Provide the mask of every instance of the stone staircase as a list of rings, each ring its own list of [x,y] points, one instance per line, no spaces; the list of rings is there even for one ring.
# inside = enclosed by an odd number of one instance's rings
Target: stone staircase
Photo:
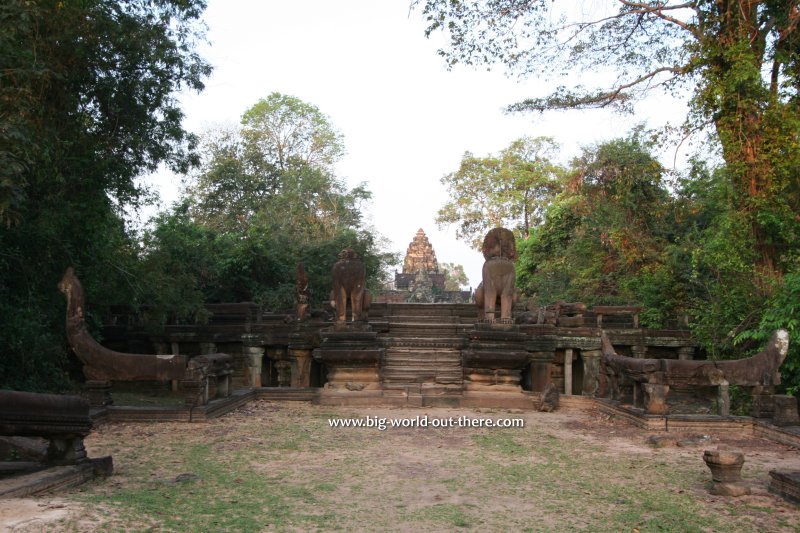
[[[390,304],[384,317],[388,324],[388,331],[381,336],[385,351],[382,376],[384,397],[393,399],[393,403],[422,406],[440,406],[457,405],[463,390],[463,373],[461,361],[461,351],[465,342],[464,332],[473,326],[476,314],[474,306],[468,305],[461,306],[429,304]]]

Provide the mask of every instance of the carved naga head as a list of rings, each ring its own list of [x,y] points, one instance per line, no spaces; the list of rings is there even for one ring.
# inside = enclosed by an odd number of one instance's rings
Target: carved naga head
[[[79,318],[83,317],[82,307],[83,301],[82,287],[74,272],[74,268],[70,266],[66,270],[61,280],[58,284],[58,289],[65,294],[67,301],[68,316],[71,313]]]

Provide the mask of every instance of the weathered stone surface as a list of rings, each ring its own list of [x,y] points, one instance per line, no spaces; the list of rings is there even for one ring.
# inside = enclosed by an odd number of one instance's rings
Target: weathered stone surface
[[[506,321],[512,321],[512,310],[514,301],[518,296],[515,285],[515,272],[514,263],[517,258],[515,239],[513,234],[510,230],[503,228],[494,228],[488,232],[484,239],[482,252],[486,260],[482,270],[482,282],[476,291],[475,299],[479,309],[479,320],[483,319],[494,323],[496,302],[499,297],[501,310],[500,319]]]
[[[782,470],[773,470],[769,472],[770,479],[769,490],[794,503],[800,504],[800,471]]]
[[[788,395],[773,395],[773,424],[780,426],[795,426],[800,425],[800,417],[798,411],[798,402],[796,397]]]
[[[741,481],[741,470],[744,463],[744,456],[741,452],[721,450],[705,450],[703,458],[712,473],[712,480],[716,482],[729,483],[733,483]]]
[[[71,348],[84,365],[83,372],[89,380],[118,380],[122,381],[139,380],[161,380],[182,379],[186,366],[186,357],[178,355],[161,356],[145,354],[129,354],[112,351],[97,343],[89,334],[84,321],[85,300],[83,288],[72,267],[68,267],[58,286],[67,298],[66,331]]]
[[[663,448],[677,445],[677,437],[670,435],[652,435],[647,439],[647,443],[651,446],[655,448]]]
[[[554,386],[552,382],[549,382],[545,388],[542,395],[542,401],[538,411],[545,412],[551,412],[558,409],[560,396],[558,388]]]
[[[356,322],[366,320],[370,299],[370,293],[365,289],[366,277],[365,267],[358,257],[355,251],[350,248],[345,248],[339,255],[339,259],[334,265],[332,270],[333,284],[332,298],[336,312],[336,322],[343,324],[346,320],[347,301],[351,303],[351,321]]]
[[[666,404],[667,387],[720,386],[718,401],[720,415],[728,416],[729,400],[727,394],[728,385],[733,384],[741,386],[764,387],[772,386],[780,383],[779,367],[787,355],[789,338],[787,330],[778,330],[774,334],[765,349],[753,357],[730,361],[705,361],[658,359],[642,359],[617,355],[604,331],[601,335],[603,373],[607,376],[613,399],[619,398],[619,388],[622,382],[629,381],[640,386],[634,386],[634,394],[640,387],[650,406],[649,414],[665,414],[661,410]]]
[[[714,482],[709,490],[710,493],[715,495],[733,497],[738,497],[751,494],[751,488],[743,482],[734,482],[736,483],[722,482],[720,483]]]
[[[403,274],[415,274],[419,272],[439,272],[439,267],[435,252],[423,229],[420,227],[409,246],[404,260],[403,269]]]

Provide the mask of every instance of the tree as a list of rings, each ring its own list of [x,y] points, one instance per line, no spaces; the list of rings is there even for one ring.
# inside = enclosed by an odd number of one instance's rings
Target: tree
[[[361,206],[372,194],[362,185],[349,189],[333,172],[332,163],[343,151],[342,140],[328,120],[317,108],[296,98],[273,93],[268,99],[260,101],[243,114],[242,128],[206,132],[201,145],[201,164],[193,176],[183,201],[159,217],[153,230],[147,233],[143,259],[152,279],[175,278],[178,282],[165,294],[150,294],[159,305],[158,317],[194,318],[203,302],[254,301],[270,309],[290,307],[294,299],[296,263],[304,262],[314,303],[327,302],[331,284],[331,268],[342,248],[353,248],[365,263],[370,286],[380,286],[385,266],[395,258],[379,251],[376,237],[362,225]],[[181,294],[188,305],[179,306],[169,303]]]
[[[460,291],[462,287],[466,286],[469,282],[469,280],[462,265],[451,263],[440,263],[440,269],[444,272],[445,280],[444,291]]]
[[[425,0],[423,11],[429,23],[426,36],[440,30],[449,35],[449,47],[440,51],[450,66],[460,62],[475,65],[499,61],[523,75],[568,75],[577,72],[616,72],[616,80],[604,88],[560,87],[547,96],[528,99],[508,106],[510,111],[537,111],[612,107],[630,111],[634,103],[652,90],[660,89],[675,93],[688,89],[691,95],[691,112],[684,129],[687,134],[713,125],[733,188],[733,205],[747,219],[757,252],[756,269],[768,288],[768,280],[782,272],[796,252],[800,223],[793,214],[800,210],[800,151],[797,144],[800,137],[800,2],[764,0],[642,0],[618,0],[619,9],[590,18],[572,13],[558,15],[551,0],[486,0],[467,2]]]
[[[210,131],[204,135],[201,149],[202,161],[188,189],[194,219],[218,231],[245,233],[257,220],[273,229],[302,238],[330,237],[341,229],[358,227],[361,219],[360,205],[372,195],[362,184],[349,190],[333,172],[332,165],[344,151],[343,140],[329,120],[317,107],[290,96],[273,93],[266,99],[261,99],[242,115],[242,128]]]
[[[517,266],[518,284],[528,294],[536,293],[543,302],[550,303],[562,299],[590,303],[619,303],[646,302],[653,314],[670,307],[668,302],[674,302],[669,288],[661,281],[664,276],[665,252],[672,237],[670,216],[672,200],[662,182],[663,168],[650,152],[651,146],[639,139],[640,132],[634,131],[631,136],[584,148],[582,155],[574,160],[563,190],[548,208],[545,222],[534,230],[530,238],[520,244],[520,259]],[[645,318],[663,320],[662,314]]]
[[[551,138],[543,137],[534,138],[524,137],[513,142],[496,157],[491,155],[480,159],[468,152],[463,156],[459,170],[442,177],[441,182],[447,187],[451,199],[439,211],[436,218],[437,225],[458,224],[457,236],[470,242],[476,249],[480,249],[483,237],[490,228],[501,226],[514,228],[519,236],[526,239],[530,229],[541,223],[545,207],[559,189],[559,177],[563,170],[551,160],[559,147]]]
[[[4,353],[0,361],[0,387],[40,389],[65,387],[66,343],[63,333],[64,300],[54,287],[68,265],[75,265],[96,312],[112,298],[122,301],[135,300],[136,244],[122,218],[124,210],[148,200],[147,192],[136,185],[135,178],[165,162],[181,172],[191,164],[193,138],[183,130],[176,92],[184,88],[200,90],[210,68],[195,52],[196,43],[204,34],[198,22],[205,4],[200,0],[59,2],[46,0],[10,0],[0,3],[0,107],[0,216],[5,222],[0,228],[0,341]]]
[[[329,170],[332,166],[345,152],[341,134],[333,127],[328,118],[318,108],[295,97],[273,92],[266,99],[262,99],[243,114],[242,121],[244,138],[255,150],[265,163],[283,170],[294,163]]]

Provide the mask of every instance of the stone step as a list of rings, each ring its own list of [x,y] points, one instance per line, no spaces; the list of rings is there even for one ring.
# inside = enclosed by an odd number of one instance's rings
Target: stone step
[[[386,316],[411,315],[436,316],[448,316],[471,317],[474,319],[477,315],[477,307],[473,304],[430,304],[408,303],[397,303],[393,304],[388,304],[385,313]]]
[[[465,346],[465,339],[460,337],[412,337],[387,337],[383,338],[384,345],[387,349],[410,350],[421,351],[436,350],[440,351],[447,350],[452,350],[459,351]]]
[[[386,317],[390,325],[406,323],[421,323],[458,324],[462,323],[461,317],[448,315],[444,316],[434,315],[394,315]]]
[[[389,325],[389,332],[387,336],[392,337],[413,337],[428,338],[457,337],[466,327],[459,324],[423,323],[396,323]]]

